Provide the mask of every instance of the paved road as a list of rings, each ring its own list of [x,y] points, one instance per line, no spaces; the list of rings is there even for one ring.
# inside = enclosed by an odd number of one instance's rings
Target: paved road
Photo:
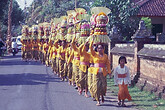
[[[95,106],[96,102],[92,101],[92,99],[90,98],[86,98],[82,95],[83,96],[79,96],[74,88],[74,87],[68,85],[68,84],[69,83],[60,81],[60,79],[52,73],[50,68],[43,65],[38,62],[31,61],[29,62],[25,62],[21,61],[21,58],[20,53],[16,55],[18,56],[6,56],[2,59],[0,59],[0,110],[108,110],[112,109],[117,110],[132,110],[133,108],[130,103],[127,108],[123,108],[119,107],[116,106],[116,97],[111,96],[108,94],[105,99],[105,103],[101,106]]]

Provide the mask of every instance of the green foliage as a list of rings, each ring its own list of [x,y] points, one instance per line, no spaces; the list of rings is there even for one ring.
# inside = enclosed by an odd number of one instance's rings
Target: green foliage
[[[0,22],[0,26],[1,30],[0,31],[1,37],[4,41],[6,39],[7,33],[7,25],[4,25],[3,22]]]
[[[101,6],[105,6],[111,9],[111,13],[109,15],[109,24],[110,24],[109,28],[112,28],[113,25],[116,25],[120,31],[122,35],[122,36],[126,36],[125,39],[126,40],[131,40],[131,37],[135,32],[138,27],[138,24],[140,20],[140,18],[134,17],[138,11],[138,7],[134,6],[134,4],[129,0],[88,0],[77,0],[77,7],[80,8],[85,8],[89,14],[92,7]],[[28,9],[32,14],[28,13],[30,14],[27,18],[28,24],[34,24],[37,20],[40,22],[49,21],[54,17],[59,17],[65,15],[67,10],[70,10],[75,8],[75,0],[35,0],[29,9]],[[38,4],[42,5],[42,8],[39,13],[33,13],[38,9],[36,8],[40,6],[36,4]],[[35,16],[31,16],[34,14]],[[31,11],[32,9],[33,11],[33,12]]]
[[[140,20],[140,18],[134,17],[137,13],[138,11],[138,7],[134,6],[134,4],[129,0],[110,0],[112,1],[106,0],[94,0],[89,2],[88,0],[82,0],[85,1],[82,3],[90,2],[88,3],[88,7],[92,8],[90,7],[104,6],[108,7],[111,11],[111,13],[109,15],[109,21],[110,27],[111,29],[114,24],[119,29],[122,35],[122,36],[126,36],[124,37],[123,38],[123,40],[127,40],[127,41],[131,40],[131,37],[135,32],[138,27],[138,24]]]
[[[8,19],[8,8],[10,0],[0,0],[0,16],[1,14],[0,19],[0,29],[1,29],[0,31],[2,39],[3,39],[5,40],[7,35],[7,31]],[[12,29],[13,27],[11,34],[12,32],[12,36],[14,34],[16,36],[18,35],[18,31],[17,34],[15,31],[20,24],[20,22],[23,22],[24,18],[24,14],[22,9],[21,9],[16,1],[17,0],[13,0],[13,5],[11,17],[12,21]]]
[[[50,22],[51,19],[55,17],[58,17],[63,16],[67,14],[66,11],[69,10],[74,9],[75,3],[74,5],[74,0],[59,0],[61,1],[57,0],[37,0],[39,1],[34,1],[29,9],[28,8],[29,14],[26,19],[27,19],[27,23],[28,25],[32,25],[32,24],[36,23],[37,19],[38,20],[40,24],[40,22],[44,22],[46,21]],[[36,5],[36,4],[40,4],[41,5]],[[42,8],[41,6],[42,4]]]
[[[93,1],[86,0],[82,0],[84,4],[88,2],[88,7],[95,7],[104,6],[108,7],[111,11],[111,13],[109,15],[109,21],[110,27],[111,29],[114,24],[119,29],[122,35],[122,36],[126,36],[122,38],[124,39],[122,40],[127,40],[127,41],[131,40],[131,37],[135,32],[138,27],[138,24],[140,20],[140,18],[134,17],[132,17],[136,15],[138,11],[138,7],[134,6],[134,4],[129,0],[109,0],[111,1],[107,0],[91,0]]]
[[[126,36],[126,40],[130,40],[132,35],[133,35],[138,27],[138,24],[140,19],[138,18],[132,17],[137,13],[138,9],[138,8],[133,5],[130,1],[131,0],[110,0],[112,1],[107,4],[107,5],[111,10],[111,12],[109,16],[110,22],[110,26],[112,27],[114,25],[118,27],[122,35],[122,36]]]
[[[11,17],[12,17],[12,25],[15,25],[16,26],[20,24],[20,22],[24,20],[24,15],[23,10],[19,7],[18,3],[14,0],[13,3],[13,9]]]
[[[1,17],[0,15],[0,21],[3,21],[4,17],[4,14],[6,7],[7,9],[7,5],[8,1],[6,0],[0,0],[0,13]]]
[[[152,25],[151,20],[149,17],[142,17],[141,20],[143,20],[145,23],[146,28],[148,29],[152,29]]]

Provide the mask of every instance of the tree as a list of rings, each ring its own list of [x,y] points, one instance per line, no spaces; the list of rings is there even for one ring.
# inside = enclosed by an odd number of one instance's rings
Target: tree
[[[114,25],[118,27],[123,37],[126,37],[126,40],[130,40],[132,35],[133,35],[138,27],[138,25],[140,18],[133,17],[137,14],[138,10],[138,7],[134,6],[134,4],[129,0],[125,1],[127,0],[111,0],[111,1],[108,5],[108,6],[111,10],[111,12],[109,16],[110,20],[110,26],[113,26]]]
[[[10,49],[11,51],[11,17],[12,9],[13,5],[12,7],[13,3],[13,0],[10,0],[9,6],[8,9],[8,25],[7,38],[7,50],[9,50]]]
[[[7,26],[4,25],[4,19],[5,9],[7,9],[7,5],[8,1],[6,0],[0,0],[0,16],[1,14],[0,19],[0,36],[4,41],[4,33],[8,32],[7,31]]]
[[[88,8],[85,9],[88,9],[92,7],[98,7],[100,6],[104,7],[104,6],[110,9],[111,11],[109,15],[109,28],[112,28],[114,24],[118,29],[119,33],[121,33],[123,37],[123,40],[131,40],[131,36],[134,34],[138,27],[138,24],[140,20],[140,18],[135,17],[138,11],[138,7],[129,0],[98,0],[81,0],[81,5],[82,5]]]
[[[111,13],[109,15],[109,24],[110,28],[112,28],[114,24],[116,26],[122,35],[126,40],[130,40],[132,35],[133,35],[138,27],[138,24],[140,20],[140,18],[133,17],[137,14],[138,10],[138,6],[137,8],[130,0],[109,0],[111,1],[107,0],[96,0],[92,2],[92,7],[95,6],[104,6],[108,7],[111,11]]]
[[[8,8],[10,0],[0,0],[0,16],[1,14],[0,19],[0,25],[1,23],[0,27],[1,25],[0,30],[1,28],[0,32],[3,40],[6,40],[7,33],[8,17]],[[20,33],[20,31],[16,31],[18,26],[19,29],[20,23],[21,22],[23,22],[24,18],[24,14],[22,9],[21,11],[21,9],[16,1],[17,0],[13,0],[13,10],[11,15],[12,21],[11,26],[12,24],[13,29],[12,27],[12,31],[11,34],[16,33],[15,36],[19,35]]]
[[[98,6],[105,6],[110,9],[111,9],[111,13],[109,15],[109,28],[112,28],[113,24],[114,25],[119,28],[118,29],[124,38],[126,38],[126,40],[130,40],[132,35],[133,35],[138,27],[138,24],[140,19],[133,16],[137,13],[138,9],[130,0],[89,0],[77,0],[77,7],[80,8],[80,7],[86,9],[89,14],[90,12],[90,8]],[[34,14],[29,15],[28,20],[28,24],[34,24],[37,20],[40,22],[49,21],[52,19],[50,18],[59,17],[65,15],[67,10],[73,10],[75,7],[75,0],[36,0],[38,1],[34,1],[32,5],[29,9],[32,10],[33,7],[34,9],[33,13]],[[38,5],[34,5],[35,4],[40,4],[43,3],[45,4],[42,4],[42,7]],[[34,20],[33,22],[31,21]],[[33,15],[33,18],[32,16]]]
[[[36,23],[36,21],[39,21],[39,23],[41,22],[48,21],[48,22],[52,19],[50,18],[58,17],[66,15],[66,11],[69,10],[74,9],[74,0],[69,0],[71,1],[67,0],[43,0],[39,1],[33,1],[33,2],[30,8],[28,9],[31,14],[28,15],[27,20],[27,24],[31,25]],[[40,4],[41,5],[36,5],[36,4]]]

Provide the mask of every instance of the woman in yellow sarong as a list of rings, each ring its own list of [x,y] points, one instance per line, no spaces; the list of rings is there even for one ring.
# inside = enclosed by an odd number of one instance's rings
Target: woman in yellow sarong
[[[38,57],[38,52],[39,48],[36,38],[33,42],[32,46],[33,56],[33,60],[34,58],[36,62],[39,58]]]
[[[74,85],[74,84],[72,80],[72,60],[73,60],[72,58],[70,63],[66,65],[67,67],[67,74],[69,85],[72,85],[70,84]],[[66,57],[65,60],[67,62],[71,54],[73,54],[72,51],[73,53],[72,48],[71,46],[68,46],[65,56]]]
[[[60,76],[62,81],[64,81],[65,78],[66,80],[66,68],[65,59],[65,55],[67,48],[66,42],[67,41],[63,40],[62,39],[61,46],[59,49],[59,70]]]
[[[97,104],[99,107],[100,103],[100,95],[102,99],[102,103],[104,103],[104,96],[106,95],[106,91],[107,85],[106,76],[107,74],[111,74],[110,63],[110,62],[107,55],[104,52],[104,46],[100,44],[98,44],[96,48],[97,50],[97,52],[94,51],[92,47],[93,43],[93,40],[90,44],[91,56],[92,54],[94,64],[93,75],[93,90],[94,96],[97,102],[96,106]]]
[[[48,39],[46,39],[45,43],[43,45],[43,56],[44,54],[43,58],[44,56],[43,61],[45,64],[45,66],[48,66],[46,62],[47,62],[48,58],[47,59],[48,56],[47,55],[49,47],[48,41],[50,40]]]
[[[85,44],[83,44],[79,47],[80,59],[79,74],[79,79],[80,89],[79,94],[81,95],[84,88],[85,90],[85,97],[89,97],[87,93],[88,92],[88,88],[87,81],[88,76],[87,73],[88,75],[88,70],[90,58],[90,53],[88,52],[89,46],[86,42]]]
[[[26,52],[27,56],[26,54],[26,59],[29,60],[32,58],[31,49],[32,51],[32,44],[30,39],[28,39],[27,46],[27,50],[26,48],[27,54]]]
[[[73,51],[68,60],[68,64],[67,62],[68,65],[72,60],[72,66],[73,70],[72,75],[72,81],[76,83],[76,90],[79,86],[79,82],[78,84],[79,77],[79,73],[78,75],[79,72],[79,68],[80,60],[79,48],[76,46],[75,41],[76,37],[74,37],[71,43],[71,44]]]
[[[57,50],[58,40],[56,40],[53,45],[50,51],[50,54],[49,59],[51,59],[52,63],[52,67],[54,74],[56,74],[57,68],[56,69],[56,64]]]
[[[95,100],[93,90],[93,69],[96,69],[94,67],[93,58],[90,52],[90,64],[88,70],[88,89],[91,95],[91,96],[95,102]]]

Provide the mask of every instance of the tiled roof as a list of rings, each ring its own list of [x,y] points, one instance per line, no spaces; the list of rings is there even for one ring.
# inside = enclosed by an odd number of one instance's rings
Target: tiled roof
[[[138,5],[140,9],[139,10],[138,16],[150,16],[151,17],[152,16],[165,17],[165,0],[132,0],[132,2],[133,2],[137,5]]]

